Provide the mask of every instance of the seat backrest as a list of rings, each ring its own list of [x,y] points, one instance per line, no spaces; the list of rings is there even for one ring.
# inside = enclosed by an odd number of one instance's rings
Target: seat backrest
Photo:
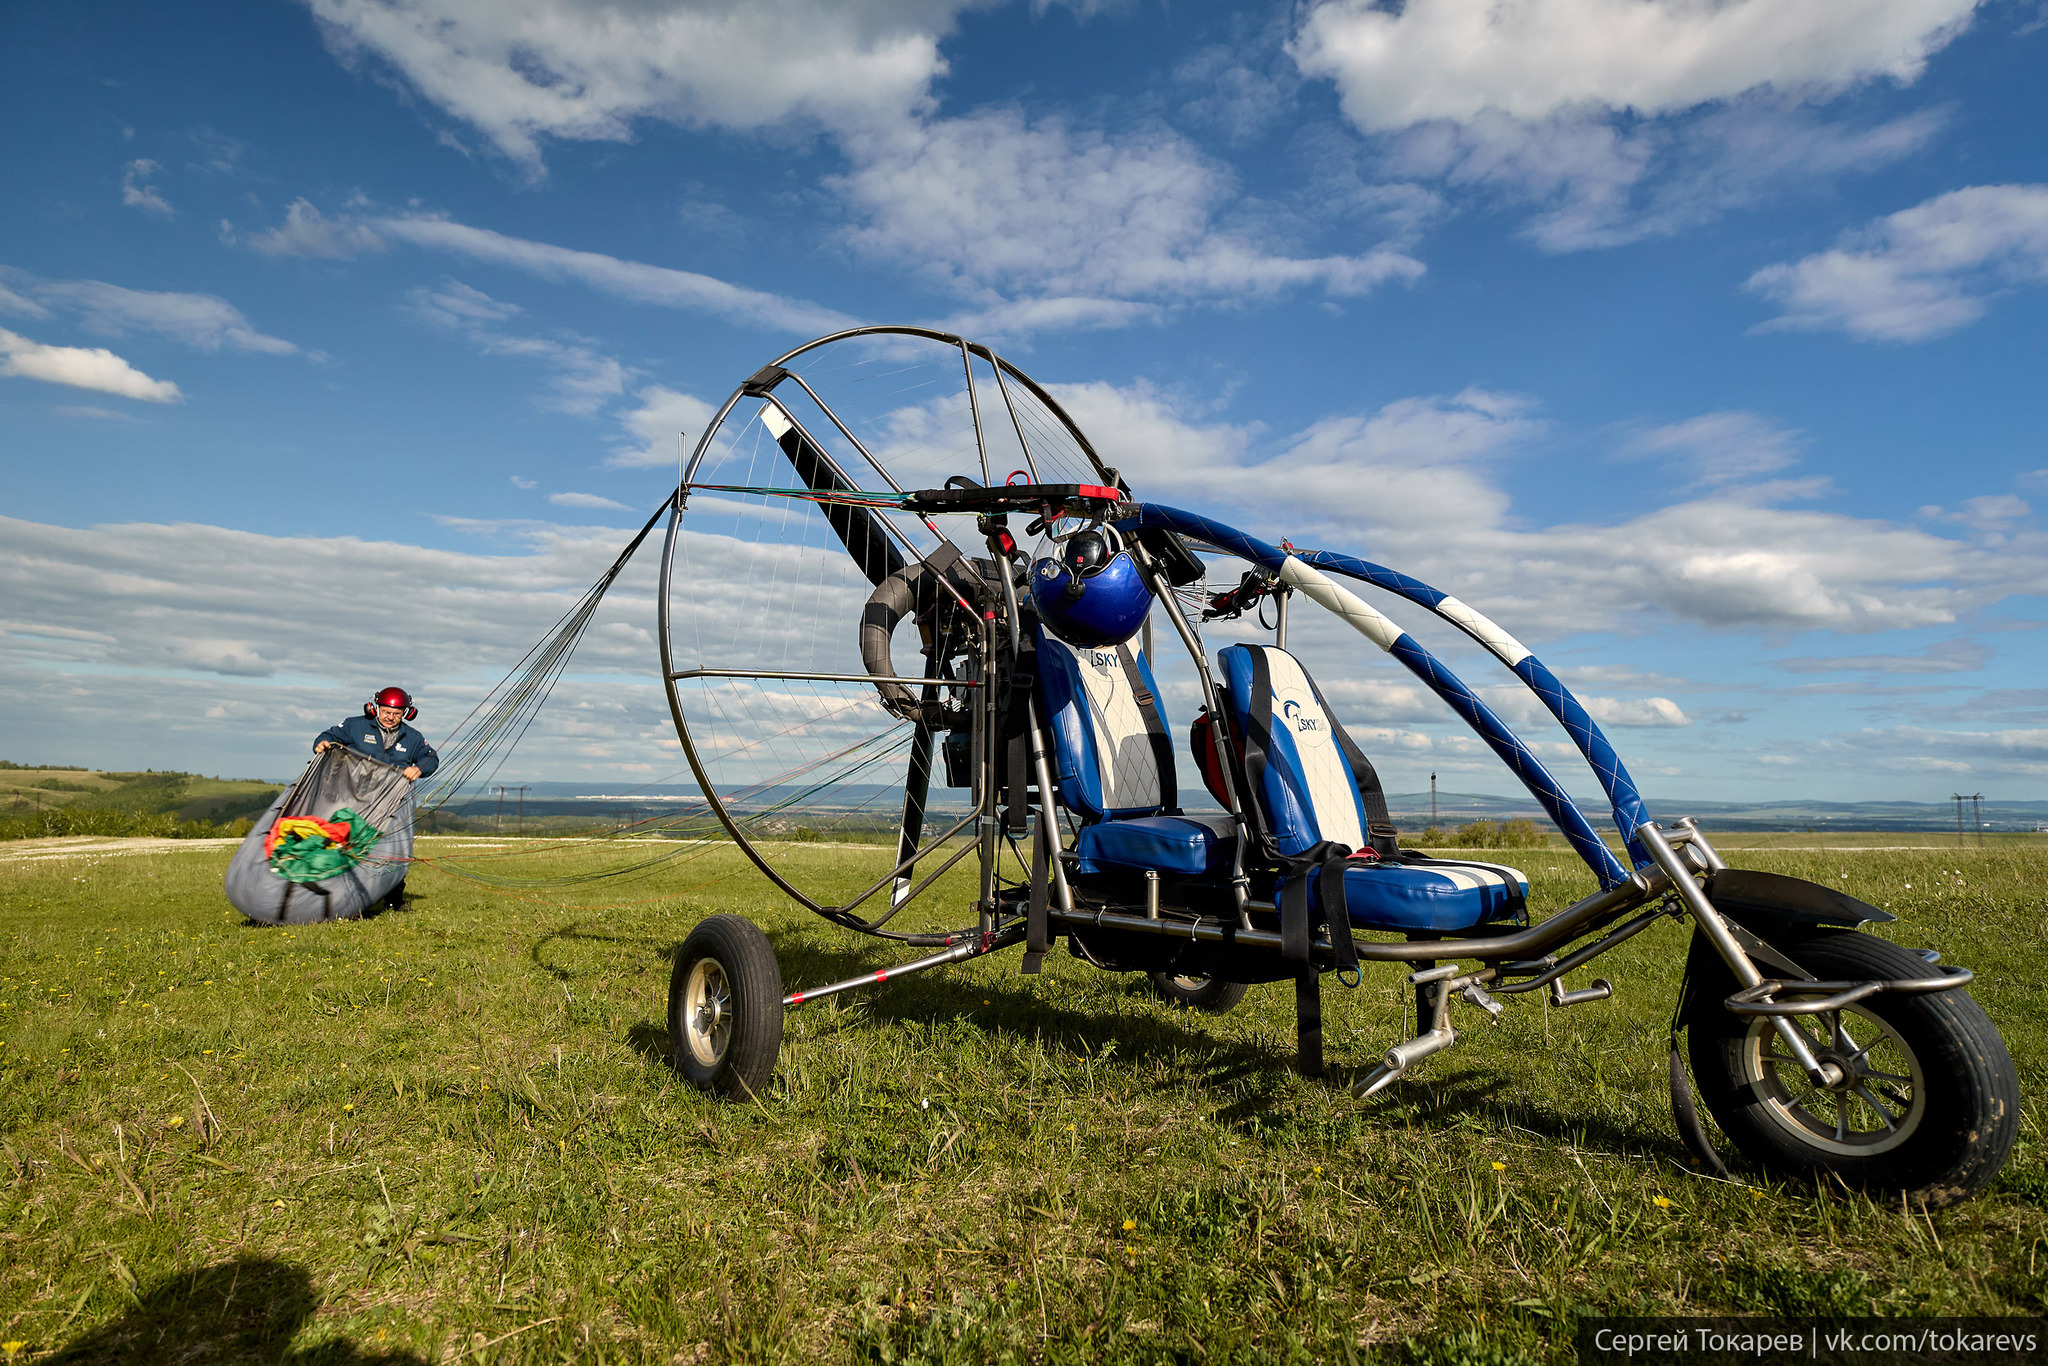
[[[1232,645],[1219,652],[1218,663],[1230,696],[1231,722],[1244,743],[1246,780],[1276,854],[1295,856],[1327,839],[1359,851],[1367,842],[1367,814],[1343,735],[1299,661],[1282,648],[1260,645]]]
[[[1128,818],[1175,810],[1178,800],[1170,735],[1148,662],[1127,645],[1079,650],[1040,630],[1037,643],[1037,669],[1061,801],[1088,820]]]

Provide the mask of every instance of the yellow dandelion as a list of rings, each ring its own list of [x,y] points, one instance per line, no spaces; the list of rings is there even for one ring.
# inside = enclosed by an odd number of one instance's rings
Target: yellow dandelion
[[[343,1107],[344,1113],[352,1112],[355,1108],[352,1103],[346,1103]]]
[[[184,1120],[182,1116],[172,1116],[167,1122],[167,1127],[174,1128],[180,1127],[184,1124]]]
[[[1491,1168],[1496,1171],[1503,1171],[1507,1169],[1507,1164],[1499,1161],[1492,1161]]]
[[[1674,1202],[1668,1198],[1661,1195],[1651,1197],[1651,1203],[1660,1209],[1672,1207]]]
[[[1128,1232],[1134,1231],[1137,1226],[1134,1220],[1130,1219],[1126,1219],[1122,1225],[1123,1231]]]

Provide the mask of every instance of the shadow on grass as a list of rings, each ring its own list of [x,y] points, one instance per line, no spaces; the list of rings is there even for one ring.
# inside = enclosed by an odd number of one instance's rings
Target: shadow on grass
[[[569,969],[547,961],[545,952],[552,944],[591,943],[636,946],[671,961],[680,948],[680,941],[663,944],[661,936],[620,934],[590,930],[583,921],[574,921],[547,932],[536,939],[529,950],[529,958],[536,967],[559,982],[569,982],[580,976],[587,976],[606,971],[602,968]]]
[[[1092,1012],[1049,1003],[1028,989],[948,978],[942,969],[913,983],[891,984],[861,995],[862,1006],[878,1021],[931,1025],[955,1023],[1033,1033],[1051,1047],[1077,1057],[1174,1058],[1209,1092],[1245,1091],[1213,1113],[1215,1123],[1242,1130],[1288,1128],[1293,1121],[1283,1077],[1295,1060],[1292,1035],[1264,1041],[1226,1041],[1176,1022],[1177,1012]],[[1515,1079],[1505,1070],[1473,1067],[1448,1072],[1440,1062],[1380,1101],[1390,1117],[1425,1131],[1507,1123],[1542,1137],[1595,1151],[1638,1152],[1685,1161],[1686,1154],[1675,1134],[1647,1125],[1620,1125],[1604,1117],[1554,1108],[1539,1101],[1506,1096]],[[787,985],[840,979],[876,969],[917,951],[823,945],[799,929],[770,932]],[[1371,1073],[1379,1059],[1365,1058],[1354,1065],[1327,1061],[1320,1084],[1344,1091]],[[1117,993],[1125,1001],[1153,996],[1144,978],[1133,976]],[[649,1057],[666,1060],[667,1034],[651,1026],[635,1026],[650,1033]]]
[[[303,1268],[271,1259],[247,1258],[170,1276],[149,1288],[121,1318],[90,1332],[42,1361],[67,1366],[101,1363],[281,1363],[290,1366],[426,1366],[426,1359],[408,1351],[369,1351],[345,1340],[329,1341],[295,1353],[290,1343],[322,1307],[309,1275]]]
[[[673,1066],[673,1045],[666,1025],[640,1021],[630,1026],[626,1036],[627,1045],[649,1062],[666,1067]]]
[[[1284,1070],[1293,1058],[1292,1038],[1273,1043],[1222,1039],[1179,1023],[1171,1014],[1086,1011],[1048,1002],[1030,988],[964,981],[942,969],[911,982],[892,983],[861,993],[860,1005],[878,1021],[930,1025],[957,1023],[1032,1035],[1048,1047],[1075,1057],[1172,1057],[1198,1072],[1203,1086],[1219,1090],[1256,1075]],[[868,972],[930,949],[839,948],[821,945],[792,929],[770,932],[787,986],[799,983],[812,985]],[[1150,988],[1141,984],[1119,994],[1151,1000]],[[1264,1094],[1244,1104],[1268,1106],[1277,1096]]]

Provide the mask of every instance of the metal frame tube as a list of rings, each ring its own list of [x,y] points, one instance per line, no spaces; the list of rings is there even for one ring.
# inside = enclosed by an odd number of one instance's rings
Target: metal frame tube
[[[1765,979],[1732,934],[1726,921],[1714,907],[1678,853],[1654,822],[1643,822],[1632,834],[1672,882],[1673,888],[1743,988],[1756,988]],[[1796,1062],[1816,1085],[1827,1086],[1836,1081],[1815,1057],[1805,1036],[1782,1012],[1769,1017]]]
[[[988,355],[1004,403],[1020,443],[1020,447],[1033,482],[1040,482],[1036,462],[1005,380],[1003,363],[990,351]]]
[[[1156,600],[1166,607],[1166,613],[1195,667],[1218,756],[1227,756],[1228,737],[1222,729],[1224,722],[1216,687],[1201,643],[1190,628],[1172,596],[1171,587],[1160,567],[1136,540],[1132,542],[1135,557]],[[1249,882],[1244,870],[1244,852],[1252,834],[1243,801],[1237,792],[1231,766],[1226,760],[1221,765],[1227,810],[1237,827],[1238,838],[1233,841],[1231,879],[1236,910],[1242,925],[1249,931],[1247,908],[1249,901]]]
[[[1040,795],[1037,811],[1037,837],[1044,840],[1057,902],[1061,910],[1072,912],[1073,901],[1062,858],[1063,846],[1052,808],[1054,790],[1042,725],[1039,717],[1036,696],[1028,696],[1027,715],[1031,733],[1031,759]]]
[[[976,940],[927,957],[892,967],[877,970],[820,987],[792,992],[784,996],[782,1003],[786,1009],[867,986],[878,985],[895,978],[917,974],[997,951],[1021,939],[1021,933],[1005,932],[1001,934],[979,936]]]
[[[1590,928],[1665,890],[1663,877],[1638,872],[1622,883],[1592,895],[1518,934],[1463,940],[1452,939],[1411,942],[1355,942],[1358,957],[1365,961],[1408,962],[1466,958],[1490,962],[1546,952]],[[1126,930],[1208,942],[1228,942],[1278,950],[1282,942],[1279,932],[1250,929],[1216,920],[1192,922],[1159,921],[1103,910],[1058,915],[1059,919],[1077,925]],[[1328,959],[1335,951],[1326,934],[1311,939],[1310,954]],[[1250,903],[1255,909],[1275,910],[1269,903]]]
[[[762,679],[786,681],[825,681],[859,683],[892,682],[923,688],[930,687],[980,688],[984,684],[978,680],[946,679],[889,675],[813,672],[718,669],[693,669],[668,673],[668,679],[677,681],[698,678],[721,678]]]
[[[1670,914],[1660,907],[1648,911],[1629,921],[1594,943],[1574,952],[1533,977],[1508,984],[1494,983],[1494,994],[1513,994],[1535,990],[1558,979],[1653,925]]]
[[[976,441],[978,458],[982,469],[984,486],[991,485],[993,481],[988,458],[972,367],[972,353],[967,342],[963,339],[958,343],[961,354],[971,415]]]

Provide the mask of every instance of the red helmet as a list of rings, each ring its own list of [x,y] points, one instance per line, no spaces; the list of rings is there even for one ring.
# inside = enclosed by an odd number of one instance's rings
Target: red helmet
[[[364,704],[364,714],[374,718],[377,709],[383,707],[403,709],[403,720],[410,721],[419,714],[410,694],[400,687],[392,686],[380,690],[371,701]]]

